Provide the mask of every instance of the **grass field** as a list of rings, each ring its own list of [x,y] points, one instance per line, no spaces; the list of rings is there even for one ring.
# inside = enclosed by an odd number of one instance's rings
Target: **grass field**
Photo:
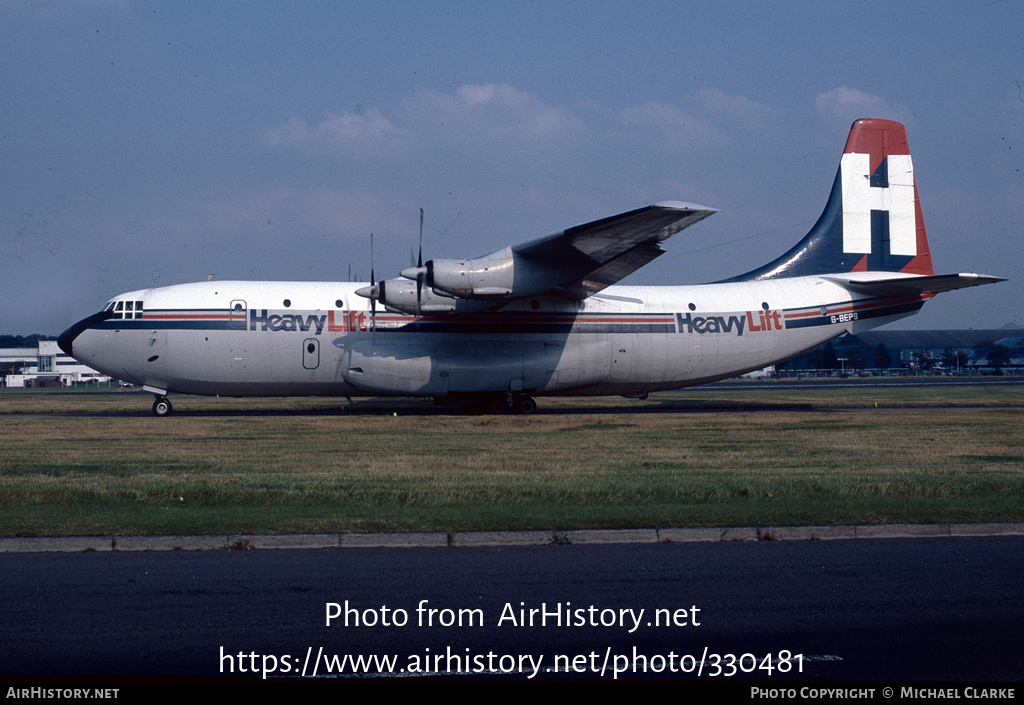
[[[75,394],[6,391],[0,395],[0,535],[166,534],[602,528],[1024,520],[1024,386],[992,386],[753,391],[718,387],[654,396],[646,401],[619,399],[541,399],[543,413],[533,416],[468,416],[418,403],[311,399],[242,400],[174,397],[176,415],[162,420],[149,415],[151,396],[137,393]]]

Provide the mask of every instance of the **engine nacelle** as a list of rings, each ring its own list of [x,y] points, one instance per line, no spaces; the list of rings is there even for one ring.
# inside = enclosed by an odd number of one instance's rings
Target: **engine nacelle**
[[[418,310],[421,315],[444,315],[454,313],[471,313],[489,308],[491,304],[485,301],[468,301],[440,295],[431,290],[428,286],[424,285],[420,293],[419,307],[417,310],[417,286],[415,281],[395,278],[378,282],[375,286],[361,288],[356,293],[361,296],[377,300],[387,311],[416,315]]]
[[[463,260],[429,260],[424,268],[411,268],[403,271],[402,276],[411,280],[423,275],[426,285],[440,293],[463,299],[498,300],[530,296],[543,293],[552,288],[552,282],[566,279],[564,263],[534,260],[515,253],[510,246],[480,258]]]

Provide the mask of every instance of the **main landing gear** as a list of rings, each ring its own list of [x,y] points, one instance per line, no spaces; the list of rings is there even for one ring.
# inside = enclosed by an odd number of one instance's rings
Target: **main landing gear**
[[[152,409],[154,415],[158,417],[165,417],[171,414],[173,408],[171,403],[166,396],[158,395],[155,400]]]
[[[522,394],[510,394],[492,397],[488,400],[485,406],[485,412],[492,414],[515,414],[526,415],[533,414],[537,409],[536,401],[528,395]]]

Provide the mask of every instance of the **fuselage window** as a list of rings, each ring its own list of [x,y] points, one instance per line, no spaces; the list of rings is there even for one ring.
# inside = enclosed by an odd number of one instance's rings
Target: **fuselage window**
[[[110,304],[103,310],[110,310],[110,306],[113,305],[113,319],[141,319],[143,312],[143,301],[118,301]]]

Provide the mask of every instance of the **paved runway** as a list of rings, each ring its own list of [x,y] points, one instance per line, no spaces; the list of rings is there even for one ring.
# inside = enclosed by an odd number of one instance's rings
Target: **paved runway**
[[[0,620],[0,675],[213,676],[267,668],[293,676],[317,664],[317,675],[351,676],[352,672],[409,677],[426,673],[455,678],[501,674],[511,678],[614,677],[843,681],[872,680],[1022,680],[1024,673],[1020,636],[1024,631],[1024,537],[669,544],[455,548],[276,550],[139,553],[6,554],[0,572],[3,616]],[[340,615],[327,625],[328,612]]]

